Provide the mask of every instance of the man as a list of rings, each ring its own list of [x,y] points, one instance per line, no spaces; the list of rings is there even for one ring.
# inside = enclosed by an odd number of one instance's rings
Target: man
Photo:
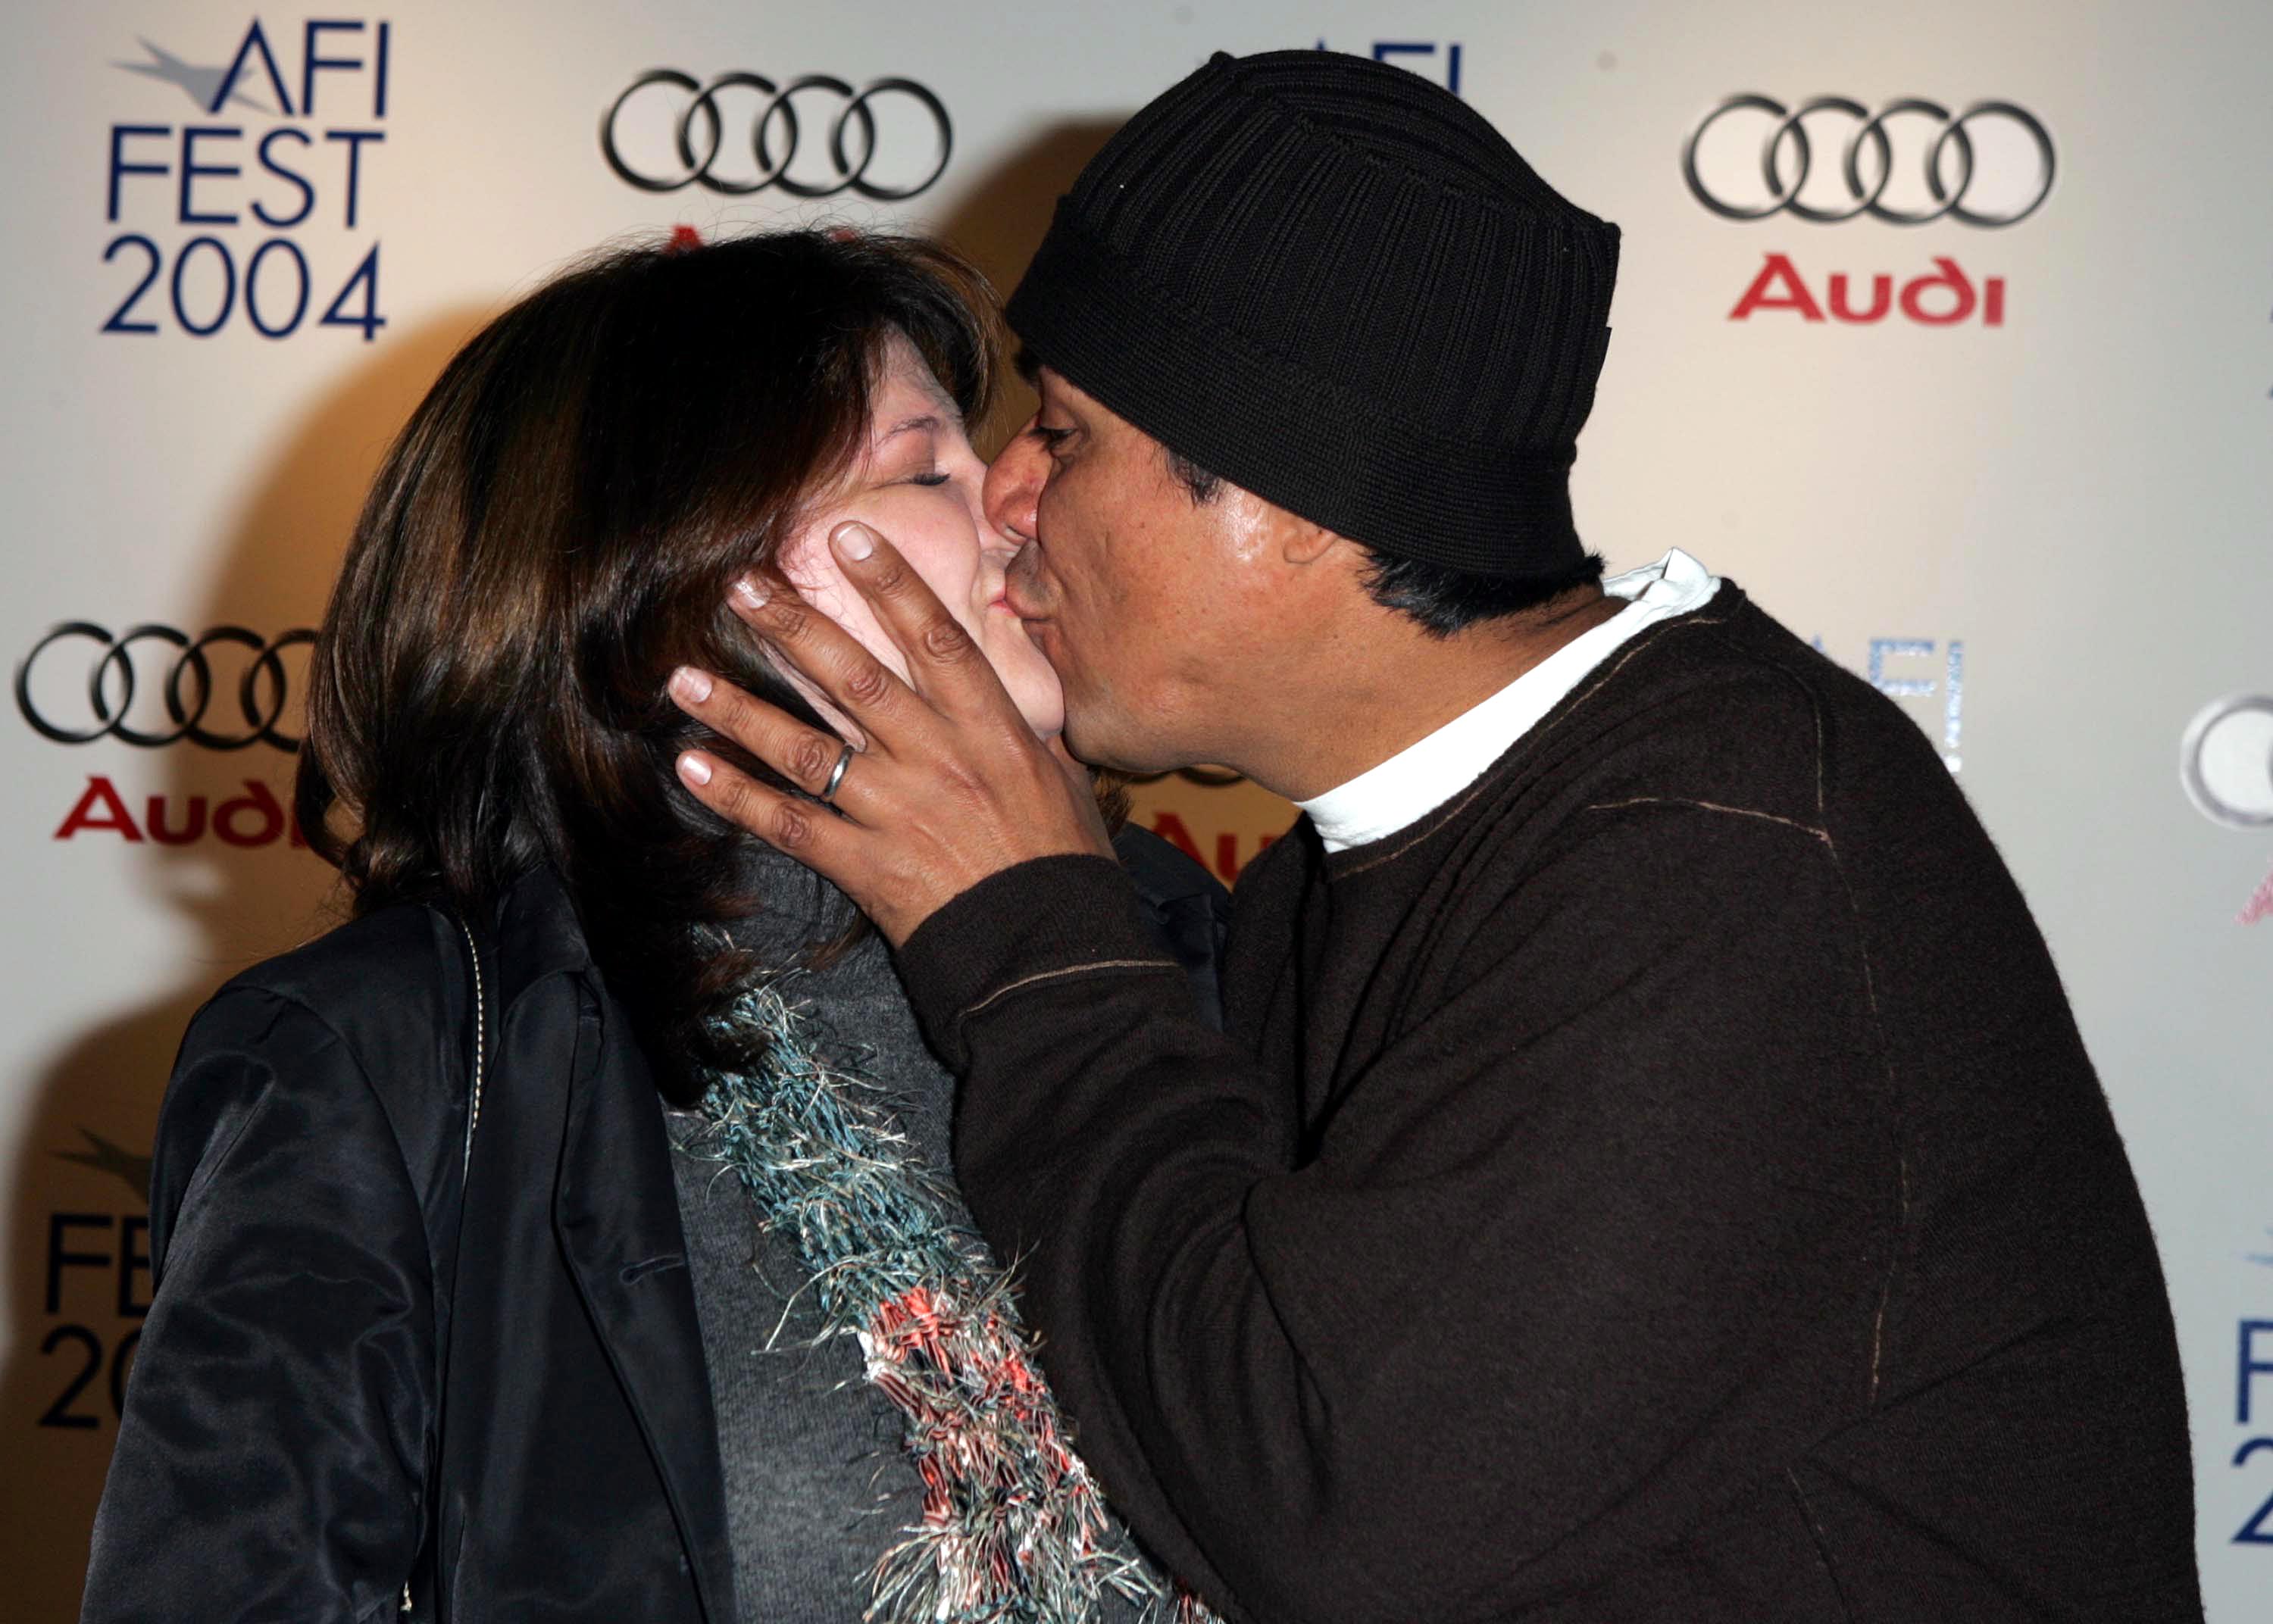
[[[997,516],[1026,536],[1009,599],[1065,682],[1073,753],[1125,769],[1219,761],[1296,800],[1307,816],[1241,883],[1218,1037],[1144,932],[1076,786],[1021,730],[963,639],[880,537],[844,527],[839,556],[911,657],[904,685],[802,605],[746,593],[744,614],[859,721],[860,754],[690,672],[680,701],[842,814],[769,790],[698,751],[681,767],[698,797],[850,889],[887,932],[932,1038],[964,1074],[956,1171],[988,1239],[1023,1264],[1026,1306],[1085,1456],[1137,1531],[1219,1611],[1262,1620],[1875,1620],[2199,1618],[2187,1441],[2173,1331],[2147,1219],[2047,954],[2007,873],[1926,742],[1896,710],[1680,552],[1605,589],[1572,523],[1565,477],[1603,355],[1617,234],[1558,196],[1459,101],[1403,71],[1318,52],[1212,61],[1134,117],[1076,182],[1008,312],[1039,371],[1040,413],[995,475]]]

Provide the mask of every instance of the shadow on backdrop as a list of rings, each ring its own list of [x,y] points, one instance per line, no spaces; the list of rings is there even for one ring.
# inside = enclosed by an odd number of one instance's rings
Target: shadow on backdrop
[[[984,271],[1001,297],[1007,298],[1024,273],[1050,222],[1057,199],[1070,189],[1080,171],[1120,127],[1120,119],[1067,121],[1047,126],[971,181],[957,208],[938,222],[938,236]],[[973,426],[972,441],[987,456],[1034,411],[1033,393],[1012,372],[987,423]]]
[[[239,836],[263,834],[268,824],[250,782],[288,813],[295,756],[262,741],[225,752],[184,742],[153,752],[149,778],[114,780],[144,839],[128,848],[139,883],[183,917],[193,943],[171,988],[119,988],[116,1009],[63,1049],[30,1083],[33,1104],[19,1162],[4,1179],[18,1245],[8,1286],[19,1333],[0,1371],[0,1429],[24,1446],[5,1478],[28,1499],[0,1517],[0,1574],[7,1575],[7,1617],[57,1624],[78,1616],[91,1524],[116,1428],[116,1398],[131,1365],[139,1306],[147,1302],[146,1176],[158,1105],[183,1031],[194,1010],[230,975],[328,928],[332,871],[284,834],[242,846],[217,839],[213,819],[225,802],[242,800],[229,827]],[[491,312],[468,308],[383,338],[311,406],[240,504],[199,602],[182,608],[184,631],[236,625],[268,638],[318,623],[365,490],[391,438],[454,351]],[[222,644],[213,650],[213,713],[234,725],[240,684],[252,651]],[[289,702],[277,729],[296,737],[300,730],[306,647],[284,656]],[[176,836],[205,819],[204,837],[170,847],[147,836],[149,801],[160,797]],[[146,666],[161,672],[160,645],[146,645]]]

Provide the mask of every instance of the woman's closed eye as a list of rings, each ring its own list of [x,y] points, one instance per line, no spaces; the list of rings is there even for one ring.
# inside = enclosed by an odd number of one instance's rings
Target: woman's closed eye
[[[903,486],[937,488],[951,483],[956,476],[951,468],[936,454],[926,453],[893,458],[874,470],[870,476],[872,488],[881,489]]]

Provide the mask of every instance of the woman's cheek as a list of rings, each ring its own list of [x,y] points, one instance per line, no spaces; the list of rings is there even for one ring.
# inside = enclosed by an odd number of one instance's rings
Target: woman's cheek
[[[913,487],[876,505],[881,511],[870,522],[893,543],[917,573],[948,607],[958,610],[972,598],[980,560],[979,537],[957,502],[951,513],[939,511],[949,504],[941,488]]]

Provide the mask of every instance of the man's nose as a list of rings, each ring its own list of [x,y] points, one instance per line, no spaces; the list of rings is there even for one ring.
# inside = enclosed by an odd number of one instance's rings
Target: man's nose
[[[1047,475],[1047,453],[1033,429],[1036,419],[1030,418],[1001,449],[988,469],[983,486],[982,505],[990,530],[1020,547],[1035,539],[1037,499]]]

